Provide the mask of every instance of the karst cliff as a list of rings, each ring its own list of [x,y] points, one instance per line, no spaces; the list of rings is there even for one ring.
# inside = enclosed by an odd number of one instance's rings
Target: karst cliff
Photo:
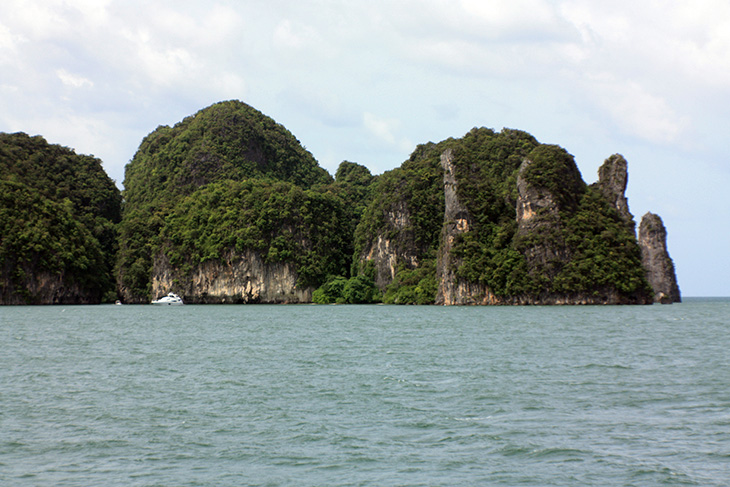
[[[497,133],[487,129],[475,129],[463,138],[422,146],[404,166],[384,176],[387,187],[406,188],[409,183],[418,185],[417,190],[376,192],[374,205],[379,208],[379,218],[370,217],[369,238],[359,254],[361,265],[368,262],[376,272],[376,281],[390,302],[419,302],[419,293],[433,289],[435,303],[447,305],[528,304],[646,304],[654,302],[655,296],[671,295],[646,268],[650,258],[634,232],[634,223],[625,194],[628,177],[627,162],[620,154],[609,157],[600,168],[598,181],[590,186],[584,183],[572,157],[560,147],[540,144],[524,132],[507,130]],[[665,247],[653,245],[660,257],[652,260],[671,263]],[[391,214],[409,215],[398,228]],[[439,221],[439,228],[434,230],[433,221]],[[425,223],[421,228],[413,220]],[[666,297],[662,302],[677,301]]]
[[[344,161],[333,178],[285,127],[241,101],[223,101],[201,110],[171,127],[162,125],[145,137],[126,169],[123,193],[104,173],[99,160],[24,134],[0,134],[0,186],[0,304],[100,303],[120,299],[126,303],[144,303],[173,291],[189,303],[371,303],[464,305],[589,304],[638,304],[679,302],[681,298],[662,220],[648,213],[637,229],[625,195],[628,179],[628,162],[617,153],[604,161],[595,183],[586,185],[571,154],[557,145],[542,144],[523,130],[475,128],[462,137],[419,145],[402,165],[375,177],[361,164]]]
[[[654,290],[654,301],[665,304],[681,302],[681,296],[673,262],[667,250],[667,234],[666,229],[661,219],[658,215],[649,212],[643,216],[639,226],[638,237],[642,252],[642,261],[648,280]]]

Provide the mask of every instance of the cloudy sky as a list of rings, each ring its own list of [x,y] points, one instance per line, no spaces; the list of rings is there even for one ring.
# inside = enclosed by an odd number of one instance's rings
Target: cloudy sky
[[[622,153],[629,162],[629,205],[638,222],[647,210],[661,215],[669,232],[669,250],[676,264],[680,287],[685,296],[730,295],[730,3],[724,0],[430,0],[3,0],[0,4],[0,131],[40,134],[48,140],[100,158],[111,177],[122,187],[125,167],[144,136],[160,125],[171,125],[218,100],[242,99],[287,127],[333,175],[342,159],[362,163],[378,174],[402,164],[418,143],[459,137],[475,126],[518,128],[530,132],[542,142],[559,144],[573,154],[586,182],[596,181],[598,167],[610,154]]]

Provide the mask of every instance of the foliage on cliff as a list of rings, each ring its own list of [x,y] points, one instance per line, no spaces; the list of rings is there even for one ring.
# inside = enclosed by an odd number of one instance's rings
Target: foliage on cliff
[[[248,250],[259,252],[267,263],[289,262],[297,265],[300,286],[318,286],[328,275],[341,273],[349,264],[351,247],[347,227],[342,225],[345,217],[343,200],[332,193],[309,190],[281,181],[248,179],[244,181],[225,181],[207,185],[183,200],[170,213],[161,232],[160,242],[172,266],[184,270],[210,260],[223,260],[229,252],[241,254]]]
[[[239,101],[226,101],[212,105],[183,120],[172,127],[160,126],[144,139],[133,159],[126,168],[124,197],[128,206],[135,208],[148,204],[163,208],[168,204],[174,204],[178,197],[188,195],[208,183],[230,179],[267,178],[290,182],[306,188],[332,182],[332,177],[318,165],[314,158],[287,129],[259,111]]]
[[[171,213],[182,215],[193,202],[181,203],[186,197],[206,198],[208,194],[197,190],[216,182],[256,179],[285,182],[305,190],[334,185],[333,179],[288,130],[260,112],[239,101],[227,101],[213,105],[171,127],[160,126],[144,139],[134,158],[126,167],[124,196],[125,204],[123,219],[120,229],[120,253],[117,276],[119,285],[127,299],[143,301],[149,298],[153,253],[160,250],[162,243],[160,236]],[[278,239],[267,236],[257,240],[257,244],[273,242],[272,256],[276,251],[283,236]],[[273,208],[268,216],[273,224],[281,201],[268,200]],[[198,257],[204,259],[215,253],[210,246],[205,246]],[[304,282],[310,270],[315,274],[314,265],[303,264]],[[213,243],[218,236],[217,229],[209,237]],[[250,223],[242,219],[240,224],[247,228]],[[180,229],[186,236],[194,230]],[[319,204],[311,195],[311,205]],[[282,216],[279,223],[286,224],[286,217]]]
[[[379,235],[383,235],[394,242],[395,249],[411,248],[425,258],[435,259],[442,224],[444,207],[443,182],[443,172],[439,162],[440,154],[450,146],[453,141],[449,140],[438,144],[430,143],[418,146],[407,161],[397,168],[382,174],[372,185],[372,200],[363,213],[362,219],[355,232],[355,264],[361,266],[363,254],[372,243],[372,239]]]
[[[514,239],[517,228],[515,207],[517,199],[517,173],[522,162],[540,148],[539,142],[528,133],[516,130],[506,129],[498,133],[490,129],[480,128],[471,131],[463,137],[454,152],[454,163],[458,187],[458,198],[470,214],[472,227],[469,232],[460,235],[455,242],[454,254],[463,261],[457,272],[458,276],[472,282],[478,282],[486,285],[497,295],[519,294],[526,290],[526,263],[523,255],[515,249]]]
[[[469,292],[488,293],[506,302],[534,302],[544,296],[619,295],[639,303],[650,293],[632,223],[616,207],[616,195],[606,196],[599,186],[586,186],[572,156],[559,146],[542,144],[524,131],[475,128],[461,138],[419,145],[403,165],[376,177],[364,166],[344,160],[333,179],[284,127],[244,103],[232,101],[217,103],[171,127],[161,126],[146,137],[126,170],[123,211],[121,195],[96,159],[24,134],[0,134],[0,300],[17,302],[56,301],[97,302],[114,294],[114,284],[128,302],[149,300],[154,257],[164,253],[180,279],[205,262],[230,260],[253,250],[267,263],[293,263],[300,287],[317,288],[312,298],[317,302],[433,304],[445,267]],[[39,297],[39,276],[50,276],[64,283],[65,296]],[[444,163],[448,168],[450,189],[445,195]]]
[[[453,237],[454,270],[459,279],[485,286],[496,296],[504,298],[559,294],[566,295],[603,293],[611,290],[641,300],[647,289],[635,236],[623,222],[619,214],[597,190],[586,187],[571,155],[558,146],[541,144],[528,133],[504,128],[500,133],[480,127],[460,138],[420,146],[401,167],[383,175],[375,186],[375,197],[356,232],[356,258],[362,264],[378,238],[387,240],[396,260],[395,276],[385,290],[385,302],[416,303],[434,302],[436,292],[437,257],[440,251],[444,213],[444,174],[439,162],[442,153],[451,148],[459,202],[465,209],[463,219],[469,229]],[[517,224],[518,176],[525,161],[522,179],[539,194],[549,195],[555,211],[539,211],[533,223],[520,232]],[[409,220],[398,229],[392,217],[397,210]]]
[[[116,248],[115,224],[120,220],[121,196],[113,181],[105,173],[99,160],[91,156],[79,155],[69,148],[50,144],[40,136],[30,137],[24,133],[8,134],[1,133],[0,138],[0,268],[0,293],[3,302],[99,302],[114,295],[114,284],[111,278]],[[35,296],[33,279],[45,274],[59,276],[65,289],[59,289],[55,296]],[[72,288],[76,290],[72,296],[63,293]]]
[[[373,280],[364,274],[359,274],[348,279],[342,276],[330,276],[322,286],[315,290],[312,297],[312,301],[317,304],[369,304],[381,302],[381,293],[374,284]]]
[[[552,145],[541,145],[527,156],[531,164],[526,166],[523,176],[528,183],[539,190],[547,191],[555,201],[557,214],[536,215],[536,219],[543,219],[546,225],[532,225],[531,231],[517,235],[514,241],[514,247],[523,254],[549,253],[556,254],[555,258],[531,261],[524,283],[524,291],[534,294],[538,293],[599,295],[614,291],[633,300],[640,301],[651,292],[641,262],[641,251],[632,229],[596,186],[586,186],[572,156],[560,147]]]

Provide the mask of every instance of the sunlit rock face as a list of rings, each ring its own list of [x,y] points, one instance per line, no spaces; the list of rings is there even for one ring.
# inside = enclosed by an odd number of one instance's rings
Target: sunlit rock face
[[[444,172],[444,189],[445,201],[444,222],[438,259],[437,268],[438,291],[435,302],[440,305],[453,305],[482,304],[485,299],[493,298],[488,288],[478,283],[470,283],[458,278],[455,271],[461,263],[452,253],[455,241],[458,235],[468,233],[472,226],[472,218],[468,210],[459,200],[457,192],[458,186],[454,165],[454,154],[452,150],[447,150],[441,156],[440,162]]]
[[[191,269],[185,277],[181,277],[178,269],[172,267],[164,254],[158,255],[155,260],[152,281],[152,296],[162,296],[171,291],[180,295],[186,303],[237,304],[252,303],[273,304],[310,303],[313,289],[309,288],[301,288],[297,286],[297,273],[294,265],[280,262],[266,263],[258,252],[249,251],[238,255],[230,254],[220,261],[207,261]]]
[[[413,268],[418,266],[417,249],[410,228],[412,224],[411,219],[411,214],[407,205],[404,201],[399,201],[383,214],[386,232],[371,236],[370,242],[360,255],[360,260],[364,262],[371,262],[375,269],[375,284],[382,290],[392,282],[395,277],[398,265],[403,264]]]

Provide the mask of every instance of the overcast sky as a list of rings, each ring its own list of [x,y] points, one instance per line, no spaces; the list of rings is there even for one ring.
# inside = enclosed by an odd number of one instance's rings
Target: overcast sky
[[[474,126],[523,129],[545,143],[559,144],[573,154],[586,182],[595,182],[599,165],[613,153],[622,153],[629,162],[629,205],[638,222],[647,210],[661,215],[669,233],[669,248],[684,296],[730,296],[730,4],[727,0],[554,0],[2,0],[0,7],[0,132],[22,131],[100,158],[107,172],[122,187],[125,167],[144,137],[159,125],[170,125],[220,100],[240,99],[285,125],[332,175],[342,160],[359,162],[378,174],[400,165],[419,143],[462,136]]]

